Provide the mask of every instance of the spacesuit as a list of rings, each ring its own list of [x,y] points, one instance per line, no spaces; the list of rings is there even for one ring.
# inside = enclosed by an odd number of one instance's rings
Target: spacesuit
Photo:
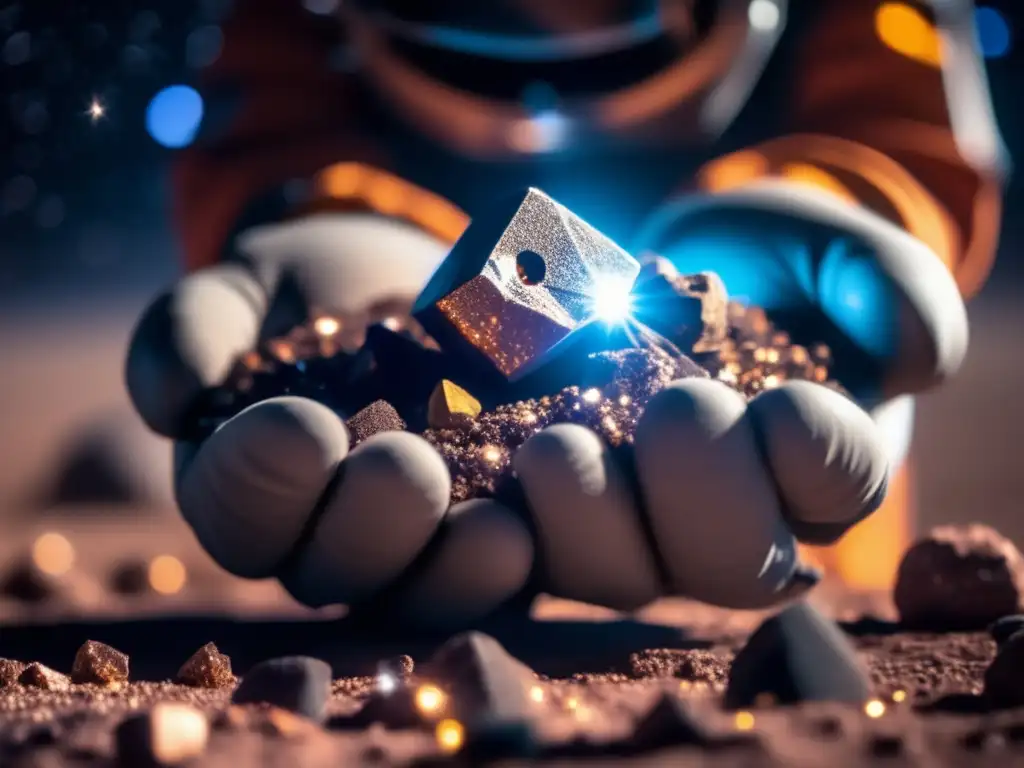
[[[204,546],[224,568],[247,577],[276,576],[306,604],[366,602],[386,593],[397,613],[436,623],[465,623],[488,613],[525,588],[630,611],[662,595],[679,594],[734,607],[760,607],[799,594],[817,580],[803,558],[813,558],[860,587],[887,587],[909,534],[913,460],[908,454],[913,395],[955,374],[967,349],[964,302],[984,281],[995,250],[1004,160],[973,38],[972,4],[966,0],[895,3],[872,0],[602,0],[501,2],[382,0],[301,4],[296,0],[244,0],[223,25],[224,49],[201,79],[207,114],[196,142],[176,158],[173,201],[188,275],[147,310],[134,334],[126,371],[133,402],[151,428],[177,440],[176,483],[180,507]],[[446,510],[446,470],[414,435],[384,436],[376,449],[351,451],[339,417],[314,403],[287,398],[247,409],[200,446],[182,432],[186,414],[259,339],[319,312],[352,312],[384,296],[414,296],[481,205],[525,186],[537,186],[631,251],[661,253],[685,271],[716,270],[732,296],[764,306],[799,341],[826,341],[834,347],[837,374],[865,411],[815,385],[788,384],[743,405],[712,382],[684,382],[653,401],[637,435],[636,465],[644,503],[629,498],[623,471],[591,433],[557,426],[531,440],[514,463],[533,522],[489,499]],[[649,517],[647,538],[633,517]]]

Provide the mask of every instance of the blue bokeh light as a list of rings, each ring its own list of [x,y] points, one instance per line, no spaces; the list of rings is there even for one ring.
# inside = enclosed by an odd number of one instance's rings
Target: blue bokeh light
[[[195,89],[184,85],[174,85],[159,91],[151,100],[146,111],[146,127],[149,134],[157,143],[169,148],[179,148],[187,146],[193,141],[202,121],[204,109],[202,98]]]
[[[1007,54],[1011,47],[1011,32],[1009,24],[1001,12],[994,8],[982,6],[975,9],[975,22],[979,47],[983,55],[987,58],[998,58]]]

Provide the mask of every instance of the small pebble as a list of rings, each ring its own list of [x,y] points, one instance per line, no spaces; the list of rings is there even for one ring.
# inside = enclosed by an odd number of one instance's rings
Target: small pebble
[[[20,676],[26,668],[26,664],[14,660],[4,659],[0,659],[0,688],[10,687],[16,685]]]
[[[106,685],[122,683],[129,679],[129,656],[105,644],[90,640],[81,646],[75,657],[71,675],[72,682],[78,684],[91,684]]]
[[[321,660],[300,656],[292,656],[265,661],[252,668],[242,679],[232,698],[234,704],[265,703],[300,714],[316,722],[322,722],[326,715],[326,707],[331,693],[332,672],[330,666]]]
[[[205,750],[209,735],[209,724],[205,715],[190,705],[178,703],[160,702],[148,711],[129,716],[118,727],[115,733],[117,752],[121,764],[125,766],[175,766],[200,756]]]
[[[799,602],[765,621],[751,636],[732,662],[725,694],[725,707],[732,709],[753,707],[761,694],[771,694],[780,704],[794,704],[806,701],[834,701],[860,704],[869,698],[871,688],[866,672],[851,644],[836,624],[823,616],[806,602]]]
[[[234,684],[235,680],[229,657],[221,653],[213,643],[207,643],[194,653],[182,666],[178,671],[176,679],[178,683],[197,688],[222,688]]]
[[[383,400],[378,400],[371,403],[351,416],[345,423],[351,437],[351,446],[354,446],[376,434],[391,431],[401,431],[405,429],[406,423],[391,404]]]
[[[1019,613],[1024,582],[1024,558],[1012,542],[990,527],[982,525],[944,526],[935,529],[907,550],[901,563],[893,596],[902,622],[910,628],[940,630],[981,630],[1002,617]]]
[[[491,636],[478,632],[470,632],[453,637],[438,649],[429,664],[430,674],[449,688],[455,716],[468,726],[475,720],[491,722],[518,721],[529,717],[533,711],[528,692],[535,679],[533,672],[521,662],[514,658]]]
[[[69,677],[39,663],[30,663],[23,671],[17,680],[23,685],[50,691],[67,691],[72,683]]]

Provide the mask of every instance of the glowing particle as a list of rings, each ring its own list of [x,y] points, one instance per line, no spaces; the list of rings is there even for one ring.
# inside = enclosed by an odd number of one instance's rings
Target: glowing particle
[[[88,114],[93,121],[95,122],[103,118],[106,113],[106,108],[97,98],[93,98],[88,108]]]
[[[601,396],[600,390],[596,388],[591,388],[582,393],[582,399],[589,404],[595,404],[600,400]]]
[[[417,690],[415,700],[417,708],[424,714],[430,714],[435,713],[443,706],[445,699],[445,695],[443,691],[437,687],[432,685],[424,685]]]
[[[397,689],[398,682],[395,676],[386,672],[380,672],[376,679],[377,690],[386,695],[393,693]]]
[[[456,752],[461,748],[464,738],[464,726],[459,722],[452,719],[446,719],[437,724],[435,731],[435,736],[437,743],[442,750],[448,753],[452,753]]]
[[[340,323],[336,318],[325,316],[317,319],[314,323],[314,329],[316,333],[322,336],[334,336],[340,329]]]
[[[879,718],[885,713],[886,709],[885,705],[880,699],[872,699],[864,704],[864,711],[867,716],[871,718]]]
[[[484,460],[490,463],[496,463],[500,461],[502,453],[499,447],[492,445],[487,445],[482,448],[481,453]]]
[[[543,688],[539,686],[533,686],[530,690],[529,694],[532,701],[536,703],[540,703],[544,701],[545,696]]]
[[[750,711],[740,711],[735,714],[734,723],[737,730],[748,731],[754,727],[755,723],[755,717]]]

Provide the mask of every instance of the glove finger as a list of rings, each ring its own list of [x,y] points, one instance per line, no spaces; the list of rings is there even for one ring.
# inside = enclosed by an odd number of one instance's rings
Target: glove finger
[[[187,430],[187,419],[203,393],[223,382],[240,356],[255,347],[266,304],[266,296],[253,276],[240,265],[223,265],[190,275],[154,301],[145,312],[133,332],[126,361],[125,376],[128,391],[135,407],[148,426],[158,433],[170,437],[182,437]]]
[[[851,526],[876,510],[884,499],[889,471],[885,447],[869,415],[841,394],[810,382],[792,382],[760,394],[748,404],[748,414],[754,425],[768,465],[774,477],[790,528],[800,541],[817,544],[833,543]]]
[[[246,578],[269,577],[297,544],[309,517],[348,450],[348,435],[339,417],[325,406],[301,397],[280,397],[255,404],[225,423],[203,443],[189,460],[190,449],[185,445],[179,453],[177,495],[181,512],[208,553],[227,571]]]
[[[800,196],[799,205],[817,211],[816,216],[839,233],[825,249],[818,267],[816,295],[823,311],[841,331],[877,361],[882,368],[881,396],[886,399],[900,394],[923,391],[941,383],[960,370],[968,345],[968,324],[965,306],[952,274],[930,248],[896,226],[864,210],[836,204],[828,200]]]
[[[328,494],[311,534],[279,578],[293,597],[310,606],[361,603],[388,585],[412,563],[434,535],[448,508],[451,486],[448,470],[439,454],[421,437],[405,432],[385,432],[369,438],[354,449],[342,465],[336,486]]]
[[[470,626],[492,613],[522,590],[529,579],[534,559],[534,545],[526,525],[516,513],[492,499],[478,499],[457,504],[450,509],[442,524],[436,546],[415,576],[401,585],[390,603],[398,619],[420,628],[450,631]]]
[[[548,428],[530,438],[513,456],[513,467],[519,478],[534,518],[542,561],[542,590],[556,596],[605,606],[619,610],[634,610],[658,598],[662,591],[661,580],[636,508],[627,479],[607,448],[595,433],[579,425],[559,424]]]
[[[272,289],[273,300],[264,335],[277,335],[319,313],[343,316],[362,313],[379,302],[402,298],[410,300],[416,296],[447,252],[448,247],[430,234],[395,220],[373,214],[335,214],[310,215],[298,220],[253,228],[240,235],[235,244],[240,258],[250,261]]]
[[[638,424],[635,439],[636,467],[656,545],[674,589],[680,594],[728,608],[760,608],[804,592],[817,580],[797,563],[797,542],[785,525],[773,483],[759,455],[754,435],[741,395],[718,381],[690,378],[675,383],[652,398]]]

